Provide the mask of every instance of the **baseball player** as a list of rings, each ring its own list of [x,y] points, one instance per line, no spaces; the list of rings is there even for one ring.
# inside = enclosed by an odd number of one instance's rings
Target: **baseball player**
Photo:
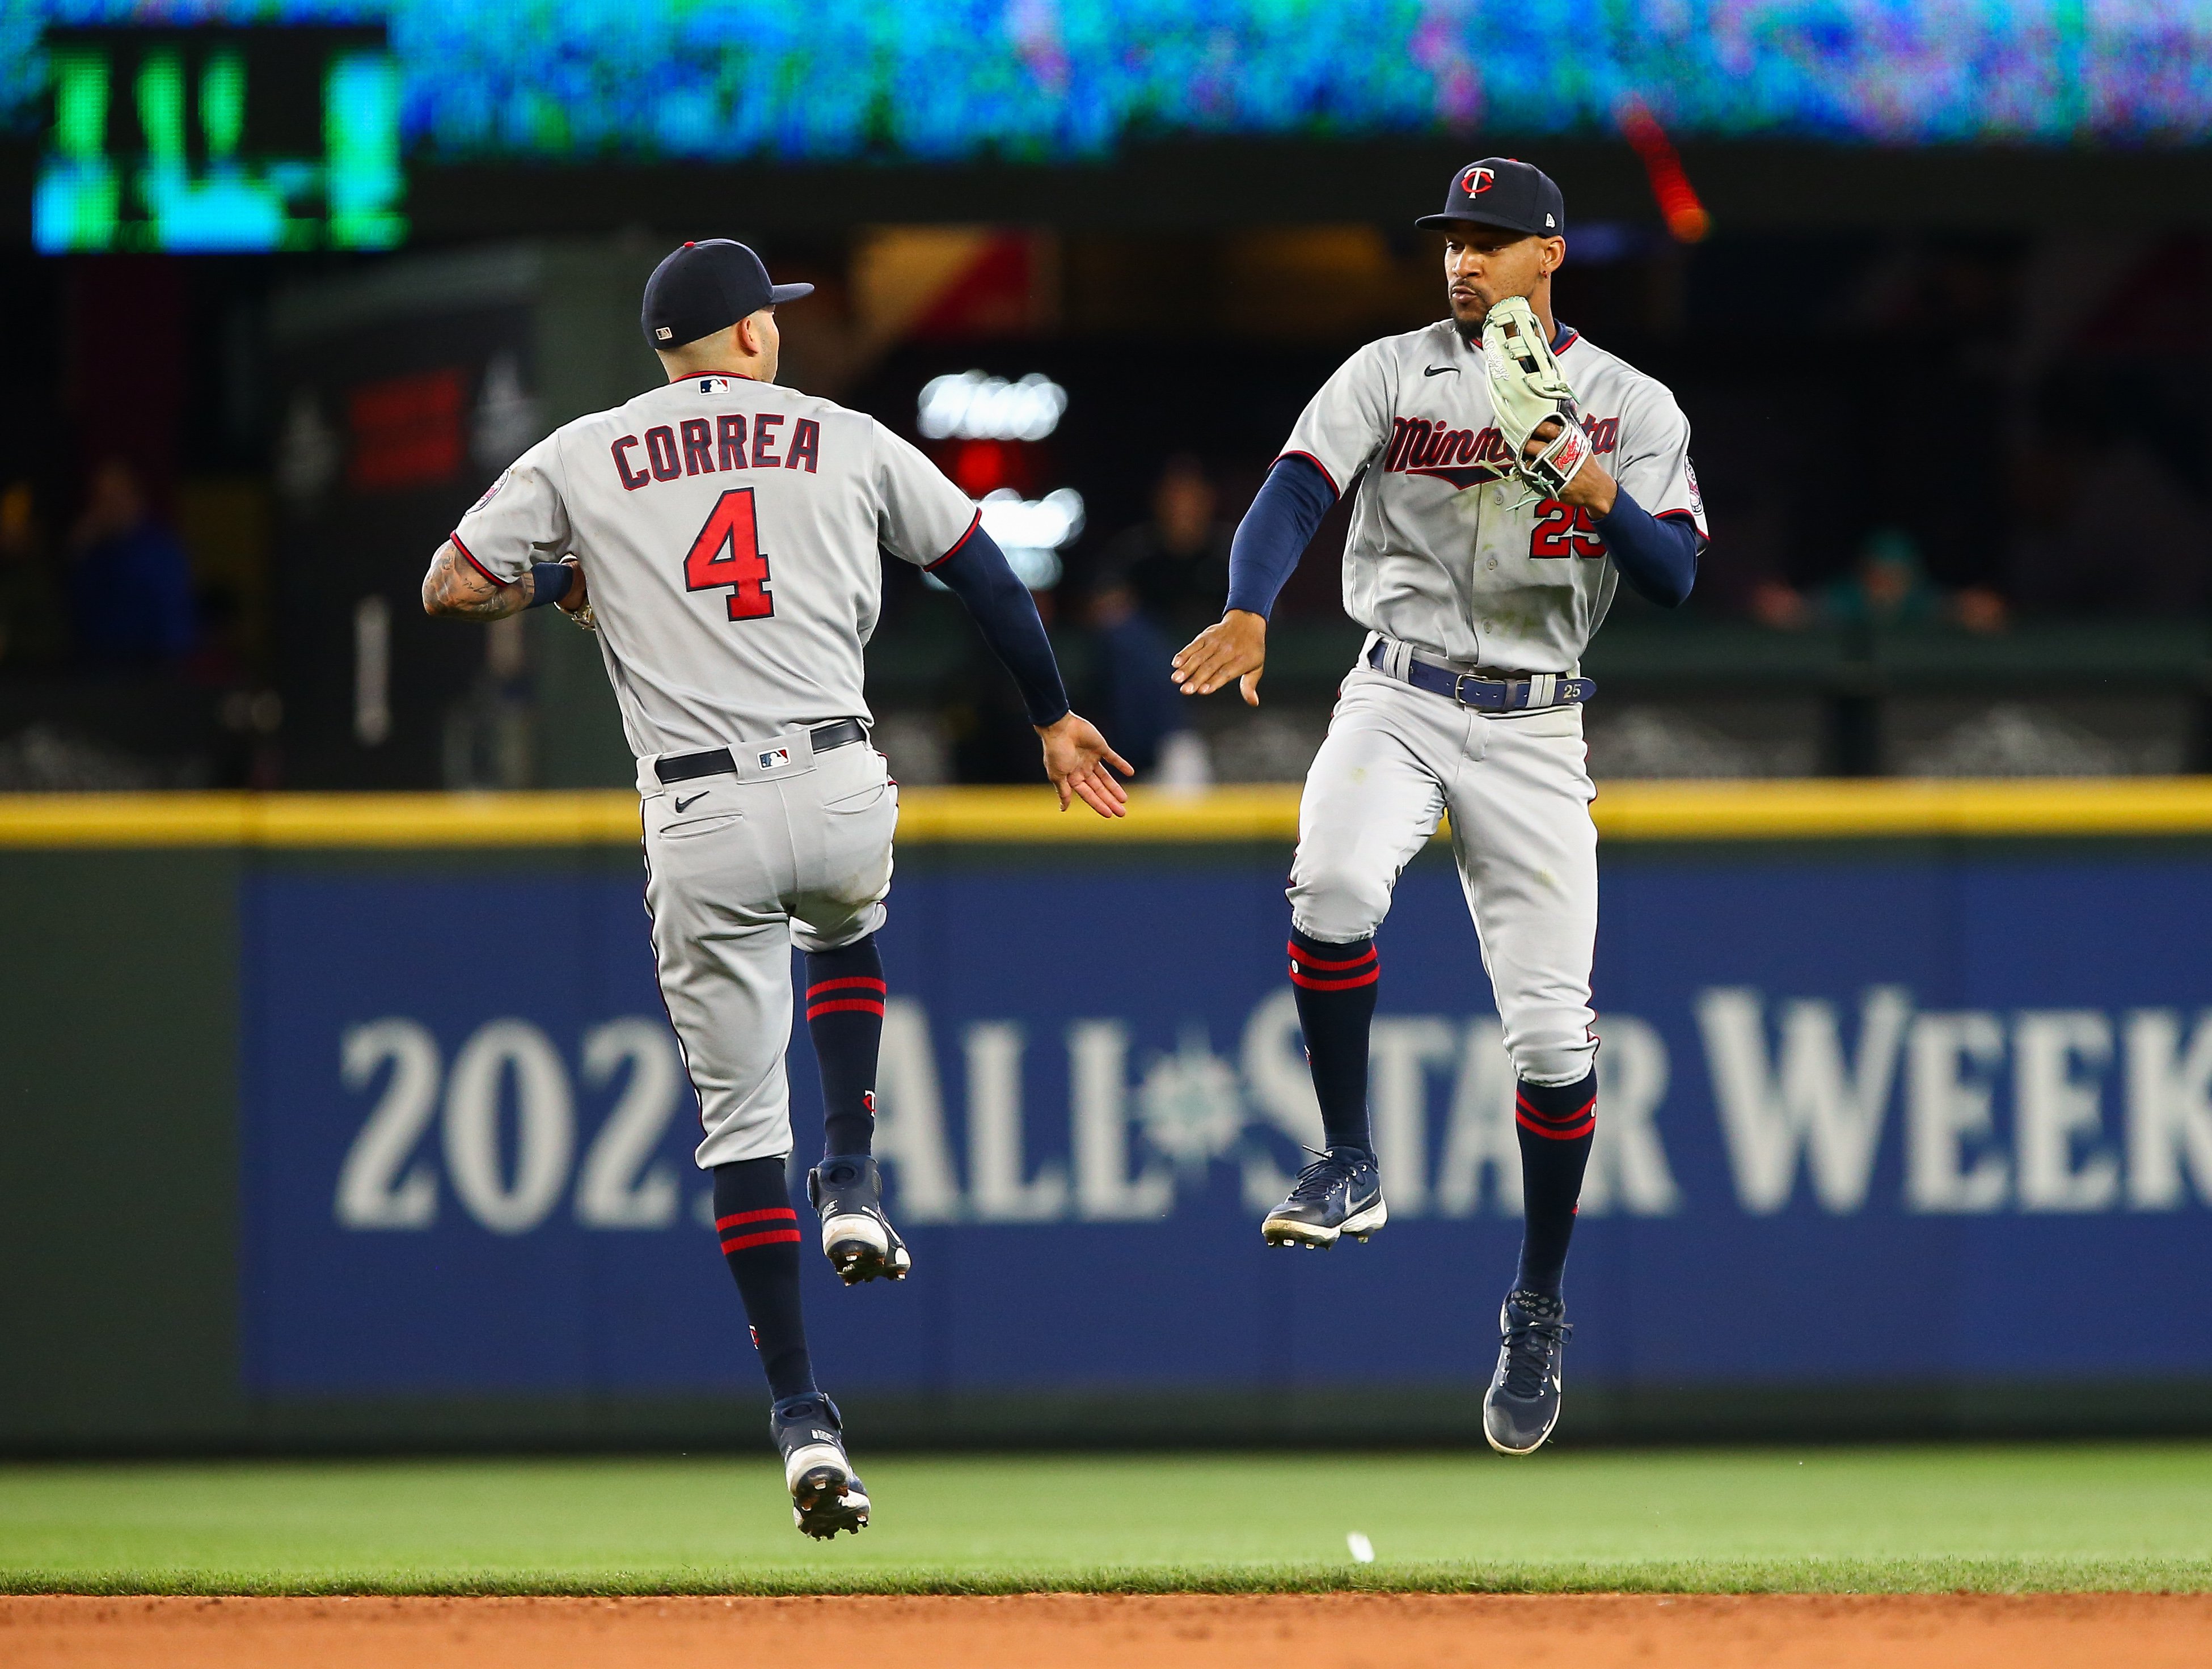
[[[1368,1039],[1380,972],[1374,939],[1399,875],[1448,813],[1456,859],[1515,1068],[1526,1221],[1518,1272],[1501,1309],[1501,1349],[1484,1405],[1486,1435],[1500,1452],[1525,1455],[1540,1445],[1558,1421],[1564,1344],[1563,1268],[1596,1115],[1590,977],[1596,914],[1595,842],[1579,705],[1595,693],[1577,664],[1621,580],[1670,608],[1687,597],[1707,532],[1683,416],[1668,390],[1554,319],[1550,290],[1566,250],[1562,193],[1533,165],[1492,156],[1455,174],[1442,212],[1416,222],[1443,232],[1449,319],[1360,349],[1313,398],[1235,536],[1227,611],[1173,660],[1184,693],[1207,695],[1235,679],[1256,706],[1270,607],[1326,511],[1358,482],[1342,567],[1345,608],[1369,633],[1305,783],[1291,886],[1290,968],[1328,1145],[1261,1226],[1268,1244],[1327,1247],[1346,1234],[1364,1241],[1388,1217],[1367,1120]]]
[[[933,573],[961,598],[1019,687],[1063,810],[1077,798],[1106,817],[1125,815],[1127,765],[1070,706],[1036,607],[966,497],[912,446],[868,416],[774,384],[780,346],[775,310],[812,287],[775,284],[751,249],[721,239],[684,246],[663,260],[645,288],[641,324],[670,379],[620,407],[571,422],[526,452],[470,510],[434,559],[422,589],[427,611],[491,619],[550,603],[595,629],[638,768],[651,933],[659,981],[701,1108],[697,1165],[713,1174],[715,1221],[774,1397],[771,1421],[799,1529],[819,1539],[866,1524],[870,1502],[844,1449],[840,1414],[813,1379],[800,1314],[798,1222],[785,1175],[792,1145],[786,1077],[793,943],[806,954],[806,1017],[823,1077],[826,1155],[807,1180],[826,1254],[847,1284],[906,1275],[912,1259],[885,1216],[872,1145],[874,1078],[887,989],[873,934],[884,920],[898,795],[869,738],[862,656],[880,610],[880,550]]]

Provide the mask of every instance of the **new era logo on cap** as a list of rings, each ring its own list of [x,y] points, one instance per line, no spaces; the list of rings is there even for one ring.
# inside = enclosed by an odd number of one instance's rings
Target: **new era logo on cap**
[[[759,310],[798,299],[812,292],[808,283],[775,284],[754,250],[731,240],[714,239],[686,243],[662,260],[645,286],[641,322],[649,345],[678,347],[721,331]]]

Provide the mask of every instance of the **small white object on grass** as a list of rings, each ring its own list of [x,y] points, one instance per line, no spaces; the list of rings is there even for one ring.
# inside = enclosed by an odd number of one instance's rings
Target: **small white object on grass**
[[[1375,1556],[1372,1545],[1367,1535],[1356,1531],[1348,1533],[1346,1539],[1347,1546],[1354,1561],[1364,1564],[1373,1563]]]

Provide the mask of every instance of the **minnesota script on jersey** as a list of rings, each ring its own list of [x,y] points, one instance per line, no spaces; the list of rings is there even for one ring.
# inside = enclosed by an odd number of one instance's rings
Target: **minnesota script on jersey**
[[[1354,621],[1445,660],[1503,670],[1571,674],[1613,599],[1619,575],[1586,512],[1531,495],[1512,474],[1511,458],[1493,417],[1482,354],[1447,322],[1364,346],[1329,379],[1304,411],[1284,452],[1317,464],[1340,494],[1364,469],[1343,555],[1343,606]],[[1688,453],[1689,425],[1665,386],[1565,329],[1553,348],[1591,435],[1593,456],[1649,513],[1686,518],[1705,538],[1705,512]]]
[[[702,750],[837,718],[872,718],[864,699],[863,650],[880,612],[880,549],[921,567],[937,562],[958,546],[976,524],[977,508],[918,451],[871,417],[807,394],[733,375],[693,375],[562,427],[517,460],[459,522],[452,539],[465,557],[498,583],[513,582],[534,564],[575,553],[585,567],[602,651],[633,752],[639,756]]]

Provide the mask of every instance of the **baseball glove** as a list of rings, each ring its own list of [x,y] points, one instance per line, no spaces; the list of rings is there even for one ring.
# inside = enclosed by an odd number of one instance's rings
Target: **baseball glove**
[[[1484,327],[1484,353],[1492,406],[1501,434],[1522,476],[1546,497],[1557,497],[1591,452],[1589,437],[1580,422],[1574,395],[1546,340],[1542,327],[1524,297],[1509,297],[1491,308]],[[1540,440],[1535,455],[1527,455],[1527,444],[1541,427],[1557,420],[1559,431],[1548,440]]]

